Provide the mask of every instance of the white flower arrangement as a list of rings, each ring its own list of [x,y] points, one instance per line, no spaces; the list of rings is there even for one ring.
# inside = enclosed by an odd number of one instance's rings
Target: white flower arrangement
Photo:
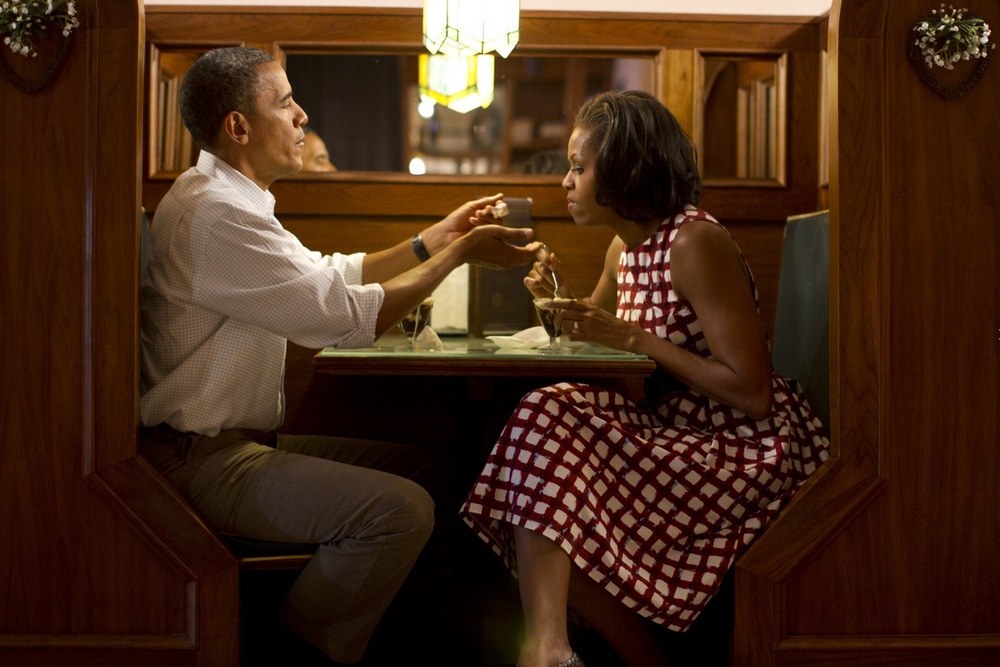
[[[932,10],[931,15],[917,23],[913,29],[918,35],[915,45],[919,48],[929,69],[938,66],[950,70],[954,69],[954,63],[963,60],[986,58],[990,49],[995,48],[995,43],[990,43],[989,38],[991,33],[989,25],[981,18],[969,15],[967,8],[955,9],[953,5],[946,6],[942,3],[939,10]]]
[[[46,30],[50,22],[61,28],[63,37],[68,37],[74,29],[79,26],[74,0],[0,0],[0,35],[3,35],[3,43],[11,49],[14,53],[28,57],[36,57],[37,53],[33,40]]]

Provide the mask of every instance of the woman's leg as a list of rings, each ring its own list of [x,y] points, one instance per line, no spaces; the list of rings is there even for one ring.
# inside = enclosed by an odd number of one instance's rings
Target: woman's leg
[[[570,579],[569,596],[569,605],[583,620],[603,637],[625,663],[631,667],[670,667],[672,663],[643,618],[616,599],[601,586],[578,569],[573,567]]]
[[[512,527],[517,554],[518,582],[525,622],[525,636],[517,662],[517,667],[552,667],[570,658],[572,654],[567,633],[567,604],[571,565],[569,558],[565,552],[550,540],[542,535],[520,527]]]

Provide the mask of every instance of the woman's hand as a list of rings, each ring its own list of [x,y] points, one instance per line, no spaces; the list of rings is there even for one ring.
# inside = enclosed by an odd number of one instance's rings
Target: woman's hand
[[[580,341],[599,344],[609,348],[627,351],[634,351],[636,341],[647,332],[588,302],[574,299],[558,299],[552,303],[558,311],[557,317],[562,321],[562,334],[572,341]]]
[[[537,252],[536,261],[522,282],[535,298],[550,297],[572,298],[572,293],[567,283],[566,275],[556,255],[543,245]]]

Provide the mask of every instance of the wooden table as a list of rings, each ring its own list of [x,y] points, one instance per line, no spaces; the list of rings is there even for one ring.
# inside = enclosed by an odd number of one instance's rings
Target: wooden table
[[[295,422],[312,421],[303,432],[320,432],[329,424],[337,433],[407,442],[446,441],[468,437],[471,428],[479,431],[484,444],[495,438],[525,392],[560,381],[579,381],[605,386],[637,399],[642,395],[644,381],[656,367],[654,362],[646,357],[592,345],[570,344],[565,353],[544,353],[536,349],[500,348],[489,339],[443,337],[444,349],[437,351],[409,351],[401,349],[404,339],[401,334],[391,333],[378,340],[374,347],[365,349],[322,349],[312,359],[315,375],[307,415],[295,415]],[[417,433],[410,425],[422,417],[425,423]]]
[[[588,378],[618,381],[641,387],[641,382],[655,369],[655,363],[647,357],[593,345],[569,344],[562,353],[546,353],[530,348],[504,348],[486,339],[470,338],[444,338],[442,351],[409,351],[401,349],[402,336],[386,335],[373,348],[341,350],[327,347],[315,355],[313,363],[318,372],[340,375],[402,375],[492,377],[524,377],[553,379]]]
[[[410,443],[428,451],[442,472],[444,488],[434,495],[438,506],[436,536],[428,548],[430,561],[445,563],[441,582],[423,585],[434,590],[433,604],[420,601],[415,612],[401,614],[411,631],[428,636],[463,636],[461,665],[513,664],[517,657],[515,638],[522,624],[516,583],[497,558],[459,519],[457,510],[521,397],[528,391],[563,380],[580,380],[628,392],[642,391],[643,381],[656,367],[647,357],[592,346],[571,348],[566,354],[544,354],[532,349],[508,353],[485,339],[444,337],[442,351],[399,351],[403,336],[390,333],[370,349],[349,350],[324,349],[311,358],[314,369],[309,415],[299,414],[297,420],[311,419],[305,430]]]
[[[531,390],[562,381],[585,382],[616,390],[636,400],[643,395],[644,381],[655,368],[655,363],[647,357],[591,345],[569,344],[565,353],[543,353],[536,349],[500,348],[489,339],[444,337],[441,351],[409,351],[400,349],[405,340],[401,334],[388,334],[367,349],[322,349],[311,359],[315,372],[306,409],[290,416],[296,432],[340,435],[407,443],[425,448],[454,470],[461,494],[486,457],[522,397]]]

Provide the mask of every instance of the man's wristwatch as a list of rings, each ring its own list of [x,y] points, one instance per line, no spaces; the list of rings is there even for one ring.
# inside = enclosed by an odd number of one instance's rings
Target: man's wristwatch
[[[419,233],[412,237],[411,242],[411,246],[415,255],[418,257],[421,262],[427,261],[430,257],[424,244],[422,239],[422,235]]]

